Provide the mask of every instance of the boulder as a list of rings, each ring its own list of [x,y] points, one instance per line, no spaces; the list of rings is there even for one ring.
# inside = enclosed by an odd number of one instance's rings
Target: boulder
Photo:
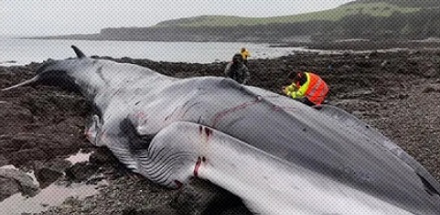
[[[16,193],[20,192],[24,195],[28,196],[32,196],[36,195],[39,191],[39,187],[35,183],[32,177],[21,171],[16,169],[0,169],[0,201]]]
[[[0,177],[0,202],[16,193],[19,193],[20,191],[20,186],[18,182],[13,179]]]
[[[80,182],[87,181],[87,179],[88,179],[97,172],[98,168],[96,165],[93,165],[87,162],[83,162],[75,164],[74,165],[66,170],[66,174],[67,178],[75,182]]]
[[[58,179],[63,176],[67,168],[68,168],[72,165],[69,161],[62,159],[55,159],[45,162],[35,162],[35,176],[39,183],[41,188],[45,188]]]
[[[244,206],[240,198],[221,188],[207,181],[202,180],[198,179],[194,179],[187,185],[185,185],[171,203],[172,207],[178,210],[179,214],[191,215],[212,214],[217,214],[221,215],[225,212],[237,207],[241,206],[245,208],[245,212],[240,214],[252,214]]]

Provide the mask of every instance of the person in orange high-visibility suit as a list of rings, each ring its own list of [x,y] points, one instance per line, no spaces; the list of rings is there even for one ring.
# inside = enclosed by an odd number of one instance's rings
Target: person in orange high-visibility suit
[[[329,87],[328,86],[321,77],[313,73],[309,72],[293,72],[289,74],[288,78],[292,83],[292,84],[283,88],[283,92],[288,96],[294,98],[292,99],[298,100],[310,106],[319,105],[323,103],[329,91]]]

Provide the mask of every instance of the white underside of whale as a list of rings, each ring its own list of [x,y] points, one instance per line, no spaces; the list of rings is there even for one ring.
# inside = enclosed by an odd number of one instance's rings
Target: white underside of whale
[[[162,148],[166,150],[185,152],[192,155],[193,160],[181,159],[184,164],[180,163],[176,171],[181,171],[180,176],[182,181],[186,181],[191,177],[197,176],[227,189],[244,200],[245,204],[253,211],[259,214],[278,215],[288,214],[311,215],[354,215],[359,214],[383,215],[396,214],[403,215],[411,213],[351,187],[304,168],[289,163],[253,147],[219,131],[196,124],[185,122],[176,122],[160,131],[153,140],[150,151],[158,151]],[[206,128],[213,132],[205,132]]]

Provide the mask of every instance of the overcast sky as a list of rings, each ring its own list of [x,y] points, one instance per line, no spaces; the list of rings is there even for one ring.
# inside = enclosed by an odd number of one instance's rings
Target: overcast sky
[[[160,21],[202,15],[232,15],[248,17],[262,17],[290,15],[334,8],[342,4],[353,1],[353,0],[233,0],[0,0],[0,35],[13,35],[20,36],[43,35],[80,34],[99,33],[100,29],[108,27],[143,27],[155,25]]]

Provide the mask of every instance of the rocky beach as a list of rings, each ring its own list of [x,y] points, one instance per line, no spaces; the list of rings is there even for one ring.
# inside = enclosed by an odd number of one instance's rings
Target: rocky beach
[[[42,203],[43,212],[19,211],[28,214],[212,214],[250,214],[240,201],[227,192],[206,182],[197,181],[179,190],[170,190],[156,185],[138,175],[131,173],[118,162],[109,151],[103,148],[98,148],[87,142],[83,132],[92,108],[81,95],[55,87],[43,86],[24,87],[0,93],[0,166],[14,166],[14,169],[0,169],[0,203],[16,193],[20,193],[31,198],[53,184],[66,187],[76,184],[91,185],[96,192],[84,198],[71,197],[64,199],[62,204],[54,205]],[[286,75],[292,71],[312,71],[321,75],[331,88],[329,98],[330,104],[337,106],[351,113],[374,127],[401,147],[423,165],[438,181],[440,178],[440,50],[411,49],[391,52],[379,52],[328,54],[301,52],[274,59],[251,59],[248,64],[251,75],[250,85],[281,93],[281,87],[286,84]],[[166,75],[181,78],[200,76],[222,76],[226,63],[220,62],[210,64],[157,62],[143,59],[120,58],[111,60],[145,66]],[[41,63],[34,63],[24,66],[0,67],[0,88],[4,88],[33,77]],[[89,155],[87,159],[76,162],[65,160],[78,152]],[[6,214],[0,206],[0,214]]]

